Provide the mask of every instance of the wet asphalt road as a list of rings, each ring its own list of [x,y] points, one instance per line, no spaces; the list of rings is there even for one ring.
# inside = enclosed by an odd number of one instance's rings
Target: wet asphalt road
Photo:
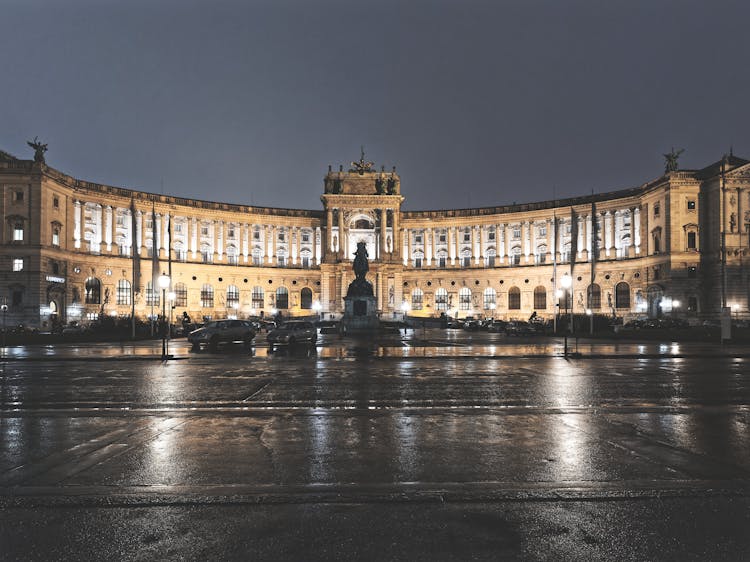
[[[190,353],[183,343],[173,342],[171,350],[179,360],[153,361],[154,344],[111,346],[68,346],[10,349],[2,368],[0,435],[0,559],[271,559],[324,560],[328,559],[741,560],[748,556],[750,519],[750,370],[744,350],[707,345],[582,343],[583,358],[564,359],[558,341],[502,341],[488,334],[468,335],[426,331],[375,343],[323,338],[319,349],[268,354],[260,339],[254,352],[235,345],[218,353]]]

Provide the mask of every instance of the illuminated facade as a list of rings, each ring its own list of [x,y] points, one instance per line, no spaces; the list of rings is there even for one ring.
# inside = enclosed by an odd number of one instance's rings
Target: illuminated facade
[[[731,155],[700,170],[676,170],[636,188],[563,200],[461,210],[402,211],[401,179],[395,171],[378,171],[363,159],[325,175],[321,210],[301,210],[226,204],[148,193],[77,180],[45,164],[43,157],[23,161],[0,151],[1,210],[5,227],[0,234],[0,299],[8,304],[7,322],[43,328],[55,322],[95,319],[103,315],[148,317],[161,311],[160,290],[153,287],[153,273],[167,273],[170,266],[175,315],[187,312],[193,319],[239,317],[280,312],[286,316],[340,315],[347,286],[354,276],[350,263],[358,241],[366,242],[370,259],[369,279],[375,288],[379,312],[387,318],[407,310],[411,316],[478,316],[504,318],[551,317],[556,309],[563,276],[572,276],[569,304],[574,313],[592,312],[626,318],[672,314],[695,319],[717,318],[723,305],[747,318],[749,285],[746,264],[750,238],[750,161]]]

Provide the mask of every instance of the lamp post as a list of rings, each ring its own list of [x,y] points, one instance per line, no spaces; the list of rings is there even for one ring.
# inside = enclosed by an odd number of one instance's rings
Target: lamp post
[[[7,302],[7,298],[3,296],[3,302],[0,306],[0,310],[2,310],[3,322],[3,339],[2,343],[3,347],[3,354],[5,353],[6,343],[6,316],[8,308]]]
[[[166,291],[170,284],[171,280],[169,276],[163,273],[158,278],[158,284],[162,291],[162,360],[167,360],[166,339],[167,333],[164,325],[166,324]]]
[[[564,355],[567,359],[568,355],[568,333],[570,329],[570,320],[568,312],[568,308],[569,291],[572,285],[572,280],[570,276],[566,274],[562,277],[561,281],[561,285],[563,288],[563,293],[565,301],[565,312],[566,324],[564,332]]]

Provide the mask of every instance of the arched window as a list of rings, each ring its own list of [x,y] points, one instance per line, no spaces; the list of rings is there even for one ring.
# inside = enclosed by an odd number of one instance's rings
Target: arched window
[[[509,289],[508,296],[508,306],[509,310],[521,310],[521,296],[520,289],[514,286]]]
[[[252,290],[251,297],[251,305],[253,309],[264,309],[264,291],[262,287],[258,286],[254,286]]]
[[[288,309],[289,307],[288,291],[286,287],[281,286],[277,288],[276,293],[276,309]]]
[[[310,288],[305,287],[301,290],[300,297],[300,307],[303,309],[312,309],[312,304],[313,294]]]
[[[184,283],[178,283],[174,286],[175,298],[175,306],[182,307],[187,307],[187,289]]]
[[[203,284],[201,290],[201,308],[214,308],[214,292],[213,287],[209,284]]]
[[[411,296],[412,300],[411,305],[412,310],[422,310],[423,306],[423,293],[421,289],[415,288],[412,292]]]
[[[441,287],[436,290],[435,295],[435,304],[436,310],[441,311],[448,311],[448,294],[446,289]]]
[[[621,282],[616,285],[615,290],[615,307],[619,309],[621,308],[628,309],[630,308],[630,289],[628,283],[624,282]]]
[[[466,311],[471,309],[471,290],[467,287],[463,287],[459,292],[459,309]]]
[[[116,305],[130,305],[132,301],[131,300],[131,285],[129,281],[124,279],[118,281],[116,292]]]
[[[537,286],[534,290],[534,310],[544,310],[547,308],[546,293],[546,288],[542,286]]]
[[[496,307],[496,291],[491,287],[486,287],[483,293],[483,310],[494,310]]]
[[[535,260],[537,264],[541,264],[546,263],[546,257],[548,248],[546,244],[539,244],[536,249]]]
[[[85,304],[101,304],[101,284],[98,278],[92,277],[88,277],[85,282]]]
[[[238,309],[240,301],[240,295],[239,290],[235,285],[230,285],[227,287],[226,300],[226,308]]]
[[[587,290],[587,308],[594,310],[597,310],[601,308],[601,287],[597,284],[590,284]]]

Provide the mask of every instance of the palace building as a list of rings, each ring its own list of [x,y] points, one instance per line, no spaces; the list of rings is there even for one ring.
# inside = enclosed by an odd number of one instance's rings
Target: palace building
[[[750,161],[730,155],[699,170],[677,170],[676,155],[663,176],[630,189],[560,200],[458,210],[403,211],[402,181],[396,171],[377,170],[363,157],[346,169],[328,170],[323,182],[322,209],[307,210],[261,207],[191,199],[108,186],[76,179],[45,164],[45,145],[34,142],[35,158],[24,160],[0,151],[0,204],[4,227],[0,235],[0,301],[7,305],[6,324],[43,328],[73,320],[94,321],[104,315],[145,319],[161,312],[167,294],[177,317],[186,311],[193,319],[260,316],[280,312],[285,316],[341,316],[347,287],[353,279],[352,262],[358,242],[365,241],[370,260],[368,277],[376,292],[378,312],[386,318],[406,313],[416,317],[465,316],[526,319],[533,313],[549,319],[562,303],[575,313],[605,314],[625,319],[674,315],[696,321],[718,318],[723,308],[747,318],[750,288],[747,266],[750,237]],[[154,282],[159,273],[169,274],[171,287],[163,292]]]

